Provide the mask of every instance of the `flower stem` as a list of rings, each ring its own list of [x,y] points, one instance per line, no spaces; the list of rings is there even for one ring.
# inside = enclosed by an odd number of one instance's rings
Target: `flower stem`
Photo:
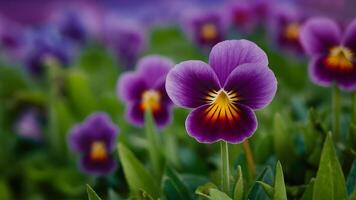
[[[160,176],[162,172],[162,164],[163,162],[161,153],[158,148],[160,143],[159,140],[154,123],[153,118],[152,112],[148,109],[145,112],[145,129],[148,149],[149,156],[153,171],[156,176]]]
[[[229,158],[228,143],[223,141],[220,142],[221,158],[221,185],[222,191],[229,195],[230,189],[230,179],[229,162]]]
[[[333,125],[333,135],[335,143],[337,143],[339,140],[340,134],[340,130],[341,112],[341,101],[340,90],[338,86],[336,85],[333,86],[332,99],[332,103],[333,119],[332,117]]]
[[[254,159],[252,151],[248,140],[245,140],[243,143],[243,147],[247,161],[248,167],[249,172],[251,177],[254,178],[256,174],[256,168]]]
[[[356,125],[356,92],[353,92],[352,97],[352,123]]]

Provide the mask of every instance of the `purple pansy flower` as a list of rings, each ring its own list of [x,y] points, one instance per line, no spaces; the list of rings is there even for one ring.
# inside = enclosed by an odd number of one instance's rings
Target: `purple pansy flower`
[[[306,53],[312,57],[312,61],[310,63],[309,74],[313,82],[322,86],[329,86],[335,82],[340,87],[345,90],[356,90],[356,19],[351,22],[344,32],[336,22],[330,19],[324,18],[313,18],[307,21],[301,32],[301,41],[306,52]]]
[[[287,6],[280,6],[282,7],[275,8],[273,13],[271,13],[268,29],[272,38],[279,47],[284,48],[292,52],[301,54],[303,53],[303,49],[300,42],[300,30],[302,25],[305,20],[305,18],[298,10],[293,7]]]
[[[22,113],[21,113],[16,122],[14,128],[15,132],[20,136],[39,141],[42,137],[42,129],[41,124],[39,118],[39,114],[36,110],[32,109],[28,110],[27,110]]]
[[[142,27],[138,22],[130,21],[125,20],[115,15],[110,15],[105,19],[103,31],[104,40],[109,47],[111,48],[114,53],[119,59],[120,63],[127,68],[132,68],[132,67],[139,56],[142,53],[146,46],[146,35],[145,31]]]
[[[177,65],[171,70],[167,76],[166,87],[167,92],[172,101],[179,106],[193,109],[186,120],[186,128],[189,135],[202,143],[212,143],[221,140],[231,143],[240,143],[252,135],[257,127],[257,122],[254,110],[263,108],[271,102],[276,92],[277,86],[277,81],[273,73],[268,67],[268,60],[266,54],[255,44],[246,40],[229,40],[219,43],[213,47],[209,57],[209,64],[201,61],[186,61]]]
[[[222,14],[218,12],[208,11],[192,11],[185,14],[183,22],[183,27],[187,32],[187,33],[195,42],[203,47],[211,47],[224,39],[226,32],[226,23],[224,18]]]
[[[73,49],[72,45],[62,38],[58,33],[58,32],[50,27],[44,27],[32,33],[30,46],[25,57],[25,61],[28,71],[34,75],[39,75],[43,73],[46,66],[51,63],[55,63],[61,66],[65,66],[69,65],[72,57]]]
[[[80,167],[82,171],[89,174],[100,175],[106,175],[112,173],[115,169],[117,164],[114,159],[112,154],[115,148],[116,140],[119,130],[117,126],[113,123],[108,115],[104,113],[94,113],[87,118],[83,123],[78,125],[71,129],[69,137],[69,143],[71,150],[81,155],[80,163]]]
[[[79,44],[83,44],[87,41],[88,37],[88,33],[83,20],[81,17],[81,15],[73,10],[65,10],[60,13],[61,14],[58,18],[58,28],[60,33],[66,38],[70,40]]]
[[[231,11],[231,20],[234,26],[236,27],[238,31],[241,31],[247,33],[251,32],[255,27],[257,22],[257,16],[255,12],[255,8],[253,4],[249,1],[243,1],[234,4],[230,7]]]
[[[167,74],[174,64],[170,59],[159,56],[148,56],[143,58],[138,62],[138,66],[136,72],[125,72],[119,79],[117,87],[118,93],[118,97],[127,104],[127,108],[126,112],[128,121],[135,125],[142,126],[144,123],[144,114],[145,110],[150,109],[153,114],[155,122],[159,128],[161,128],[168,124],[171,120],[172,101],[169,99],[165,90],[165,82]]]

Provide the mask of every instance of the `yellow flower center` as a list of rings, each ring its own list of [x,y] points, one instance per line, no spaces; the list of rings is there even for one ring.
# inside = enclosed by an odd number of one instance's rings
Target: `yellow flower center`
[[[108,156],[107,154],[107,150],[104,142],[100,141],[96,141],[92,143],[91,148],[90,154],[90,158],[95,161],[99,161],[106,160]]]
[[[328,56],[325,61],[325,63],[328,68],[340,71],[352,71],[354,67],[353,66],[353,52],[349,49],[345,47],[341,46],[338,46],[331,48]]]
[[[206,23],[208,24],[204,24],[201,28],[201,35],[204,40],[213,40],[217,37],[218,33],[217,29],[215,25],[211,23]]]
[[[160,108],[160,103],[161,95],[158,91],[152,90],[146,90],[142,95],[141,109],[144,110],[150,109],[153,112],[158,111]]]
[[[290,40],[297,40],[299,39],[300,29],[300,25],[297,23],[291,23],[287,25],[284,31],[284,34],[285,38],[289,39]]]
[[[219,120],[223,120],[227,119],[231,121],[239,117],[239,111],[235,104],[239,99],[237,93],[233,91],[226,92],[226,91],[222,89],[219,91],[215,91],[209,92],[207,97],[206,98],[207,103],[210,104],[210,105],[205,112],[206,112],[206,120],[212,121],[214,122],[219,119]]]

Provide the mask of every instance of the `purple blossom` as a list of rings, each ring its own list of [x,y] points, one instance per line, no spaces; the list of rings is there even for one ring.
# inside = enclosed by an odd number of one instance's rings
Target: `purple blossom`
[[[274,9],[274,12],[270,14],[270,19],[268,29],[270,33],[271,37],[278,46],[282,48],[286,49],[294,53],[303,54],[303,49],[301,45],[299,37],[300,37],[300,30],[302,25],[305,20],[305,18],[298,10],[293,7],[287,6],[282,6]]]
[[[255,8],[253,4],[249,1],[242,1],[244,2],[239,2],[234,4],[229,8],[231,13],[231,20],[233,24],[236,28],[237,30],[242,32],[247,33],[251,32],[255,27],[257,22],[257,16],[255,12]]]
[[[108,46],[112,49],[114,55],[118,57],[120,62],[124,67],[128,68],[132,68],[135,62],[141,53],[142,53],[146,46],[146,35],[145,31],[142,27],[138,22],[130,21],[125,20],[114,15],[110,15],[105,19],[103,31],[104,40]]]
[[[15,124],[14,129],[17,134],[25,138],[27,138],[35,140],[40,140],[42,137],[42,129],[40,121],[38,112],[36,110],[30,109],[31,110],[27,110],[20,114]]]
[[[311,60],[309,68],[309,74],[313,82],[322,86],[329,86],[334,83],[335,83],[343,89],[346,90],[356,90],[356,19],[351,22],[348,27],[344,30],[333,20],[326,18],[312,18],[306,22],[301,31],[301,41],[306,52],[312,59]]]
[[[81,124],[77,125],[71,129],[68,140],[71,150],[76,153],[80,154],[81,158],[79,164],[82,171],[89,174],[98,175],[106,175],[112,173],[116,168],[116,163],[114,159],[112,154],[115,148],[116,141],[119,130],[119,128],[113,123],[108,115],[104,113],[93,113]]]
[[[186,128],[189,135],[202,143],[213,143],[220,140],[232,143],[240,143],[252,135],[257,127],[257,122],[254,110],[263,108],[271,102],[277,90],[277,81],[273,73],[268,67],[268,60],[266,54],[255,44],[246,40],[230,40],[219,43],[213,47],[209,57],[209,64],[201,61],[186,61],[177,65],[167,74],[166,89],[169,96],[176,105],[183,107],[193,109],[186,119]]]
[[[88,33],[83,20],[81,17],[81,15],[73,10],[66,10],[61,12],[61,16],[58,19],[58,28],[60,33],[66,38],[70,40],[79,44],[83,44],[87,41],[88,37]]]
[[[172,101],[169,99],[165,90],[165,82],[167,74],[174,64],[170,59],[159,56],[149,56],[142,58],[138,63],[136,72],[127,72],[121,75],[118,81],[117,89],[119,98],[127,104],[126,114],[129,122],[140,127],[144,124],[144,113],[146,109],[150,109],[153,114],[155,122],[159,128],[166,126],[171,120]]]
[[[51,27],[44,27],[37,30],[32,33],[31,37],[31,41],[25,57],[25,63],[28,70],[31,74],[35,75],[39,75],[43,73],[45,68],[49,63],[55,63],[61,66],[68,66],[71,60],[73,52],[72,53],[73,48],[69,42],[63,39],[55,29],[51,29]]]
[[[226,22],[223,15],[219,12],[207,11],[200,11],[192,10],[185,14],[183,21],[183,28],[194,42],[203,47],[211,47],[224,39],[226,32]]]

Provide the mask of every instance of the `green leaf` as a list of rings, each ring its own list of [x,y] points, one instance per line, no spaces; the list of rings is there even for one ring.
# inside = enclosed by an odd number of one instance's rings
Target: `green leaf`
[[[210,189],[210,198],[213,200],[232,200],[227,194],[217,189]]]
[[[217,186],[214,184],[210,182],[208,183],[207,183],[198,187],[195,192],[196,194],[200,195],[200,196],[205,198],[210,199],[210,195],[209,197],[210,191],[212,189],[217,189]]]
[[[184,199],[188,200],[192,199],[187,188],[184,184],[181,177],[174,171],[170,168],[167,168],[166,170],[166,174],[164,178],[164,189],[166,196],[167,199],[175,199],[179,197],[179,199]]]
[[[147,172],[143,165],[141,163],[134,155],[130,150],[121,143],[118,146],[119,155],[121,163],[122,163],[124,174],[129,186],[132,193],[136,193],[137,195],[141,190],[145,191],[149,194],[155,199],[159,198],[160,194],[160,190],[155,179],[153,178],[151,174]]]
[[[334,148],[332,140],[329,133],[325,141],[320,161],[319,167],[314,185],[313,200],[324,199],[337,200],[346,199],[347,195],[346,186],[344,176]]]
[[[244,194],[244,189],[243,176],[241,166],[238,166],[237,171],[238,169],[237,176],[234,192],[234,200],[243,200]]]
[[[259,183],[262,187],[268,196],[268,197],[272,199],[273,197],[274,192],[274,188],[270,185],[261,181],[257,181],[257,183]]]
[[[302,197],[301,200],[311,200],[313,199],[313,195],[314,185],[315,180],[314,178],[312,179],[311,180],[304,192]]]
[[[145,126],[146,138],[148,142],[148,150],[153,171],[156,176],[161,177],[163,172],[164,164],[163,156],[159,148],[161,143],[157,129],[156,129],[154,120],[153,115],[150,110],[146,110],[145,113]]]
[[[274,117],[274,149],[278,159],[282,161],[284,163],[290,163],[294,157],[294,153],[292,141],[290,133],[291,133],[287,128],[285,120],[279,113],[276,113]]]
[[[276,167],[275,176],[274,185],[274,189],[273,200],[286,200],[287,198],[286,190],[283,173],[282,166],[280,162],[278,160]]]
[[[7,184],[4,180],[0,180],[0,199],[3,200],[11,200],[12,198],[11,191]]]
[[[102,200],[91,187],[87,184],[87,189],[88,199],[91,200]]]
[[[69,98],[76,112],[80,114],[80,117],[84,117],[86,116],[97,109],[97,102],[94,94],[90,86],[90,84],[88,78],[85,73],[82,72],[78,70],[70,70],[66,82],[66,88],[68,92],[69,96]]]
[[[351,194],[356,185],[356,159],[354,159],[352,166],[348,175],[346,184],[347,186],[348,194]]]
[[[264,200],[268,199],[268,197],[264,191],[256,181],[251,187],[248,193],[247,199],[252,200]],[[266,167],[262,172],[257,178],[256,180],[258,181],[262,181],[266,183],[272,183],[273,173],[270,167]]]

